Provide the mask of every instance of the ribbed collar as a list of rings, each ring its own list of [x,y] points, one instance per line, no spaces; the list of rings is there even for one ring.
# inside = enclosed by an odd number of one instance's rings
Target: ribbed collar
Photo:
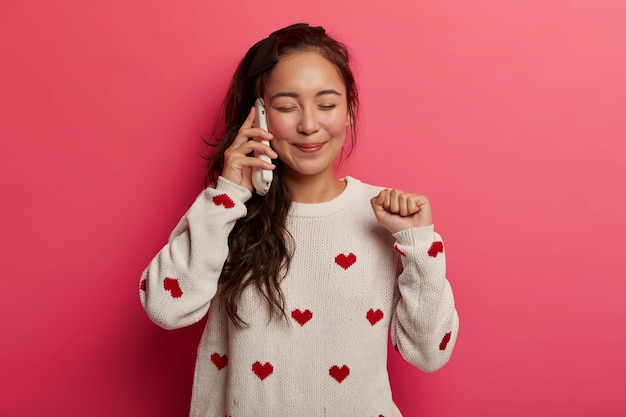
[[[289,215],[290,217],[307,218],[318,218],[330,216],[348,207],[358,196],[362,183],[353,177],[348,176],[342,179],[348,183],[342,193],[333,199],[325,202],[317,203],[304,203],[292,202],[291,205]]]

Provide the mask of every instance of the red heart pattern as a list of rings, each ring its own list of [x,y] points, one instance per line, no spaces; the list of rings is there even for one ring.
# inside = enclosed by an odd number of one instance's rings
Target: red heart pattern
[[[221,205],[228,209],[232,208],[236,205],[235,204],[231,198],[228,195],[224,194],[221,194],[214,196],[212,200],[213,200],[214,204],[218,206]]]
[[[307,310],[302,311],[298,309],[296,309],[292,311],[291,315],[294,320],[299,324],[303,326],[311,319],[313,315],[311,311],[307,309]]]
[[[261,363],[257,361],[252,366],[252,370],[255,375],[260,379],[263,380],[265,379],[273,373],[273,366],[268,362],[264,363],[266,364],[261,364]]]
[[[166,277],[164,280],[164,288],[165,290],[170,292],[171,296],[174,298],[180,298],[183,294],[183,293],[179,285],[178,279],[177,279]]]
[[[349,255],[341,254],[337,255],[335,258],[335,263],[340,266],[345,270],[346,270],[353,265],[356,261],[356,255],[352,253],[347,254]]]
[[[263,364],[258,361],[252,364],[252,372],[262,381],[273,374],[274,369],[271,363],[267,362]],[[350,368],[346,365],[339,366],[334,364],[329,370],[329,376],[341,384],[350,374]],[[167,277],[164,280],[164,289],[169,292],[173,298],[182,298],[183,292],[180,287],[178,279]],[[309,310],[293,309],[290,316],[302,327],[313,318],[313,313]],[[351,252],[346,255],[342,253],[336,256],[334,260],[336,264],[346,270],[356,263],[357,258],[355,254]],[[228,365],[228,356],[216,352],[211,355],[210,359],[219,372]],[[370,308],[366,314],[366,318],[373,327],[384,318],[384,312],[380,309],[376,309]],[[227,209],[233,208],[235,204],[231,198],[225,194],[221,194],[213,197],[213,202],[218,206],[222,206]],[[439,241],[434,241],[428,251],[428,255],[432,257],[436,257],[443,252],[443,242]],[[445,350],[451,338],[451,332],[447,332],[443,337],[439,346],[439,350]],[[144,278],[140,283],[140,289],[146,291],[147,282]],[[397,245],[394,245],[394,248],[402,257],[407,255],[399,249]],[[397,345],[393,345],[394,349],[398,349]]]
[[[375,310],[371,309],[366,313],[366,317],[372,326],[373,326],[378,322],[384,317],[384,314],[382,310],[379,309]]]
[[[447,332],[442,339],[441,344],[440,342],[439,349],[441,350],[445,350],[449,341],[450,341],[451,337],[451,332]]]
[[[436,257],[438,254],[443,252],[443,242],[439,241],[434,241],[436,242],[433,242],[429,250],[428,251],[428,255],[432,257]]]
[[[329,370],[329,375],[333,378],[339,383],[341,383],[349,376],[350,372],[350,370],[348,366],[344,365],[341,367],[334,365]]]
[[[212,363],[215,365],[218,370],[221,370],[228,365],[228,357],[226,354],[222,355],[220,355],[217,353],[213,353],[210,358]]]
[[[397,245],[394,245],[394,250],[395,248],[396,252],[400,254],[401,256],[406,257],[406,254],[399,249]]]

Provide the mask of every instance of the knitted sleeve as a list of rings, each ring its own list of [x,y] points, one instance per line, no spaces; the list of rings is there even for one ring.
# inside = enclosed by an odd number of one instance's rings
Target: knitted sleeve
[[[216,292],[219,277],[228,253],[228,237],[237,220],[245,216],[248,211],[244,203],[251,197],[251,192],[220,177],[215,186],[207,188],[200,194],[179,222],[171,234],[166,245],[158,252],[144,271],[140,281],[140,301],[151,320],[163,328],[170,329],[178,328],[194,324],[204,317]]]
[[[391,325],[391,335],[393,344],[406,360],[426,372],[432,372],[441,368],[449,359],[455,343],[459,324],[458,317],[450,284],[446,278],[444,244],[432,225],[427,227],[414,228],[395,233],[396,250],[400,255],[402,270],[398,278],[398,287],[399,295]]]

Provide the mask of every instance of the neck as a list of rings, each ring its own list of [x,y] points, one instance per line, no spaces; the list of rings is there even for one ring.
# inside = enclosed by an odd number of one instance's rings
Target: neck
[[[287,175],[282,178],[291,193],[292,201],[300,203],[319,203],[331,200],[339,195],[345,188],[346,182],[336,178],[333,171],[332,173],[323,176]]]

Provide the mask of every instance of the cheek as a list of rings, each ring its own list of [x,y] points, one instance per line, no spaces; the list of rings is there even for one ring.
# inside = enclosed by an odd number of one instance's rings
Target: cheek
[[[283,118],[271,118],[268,120],[269,128],[270,132],[274,135],[275,139],[273,140],[278,140],[282,138],[286,138],[290,136],[295,129],[297,127],[287,119]]]
[[[274,120],[270,118],[268,121],[269,126],[269,130],[273,135],[274,137],[271,143],[271,147],[280,155],[288,148],[288,138],[290,138],[295,130],[295,126],[279,118]]]
[[[349,126],[347,113],[337,112],[330,112],[321,116],[320,116],[318,120],[323,129],[331,136],[340,136],[345,135],[348,124]],[[298,120],[295,118],[287,117],[280,115],[284,117],[270,117],[268,121],[269,125],[269,129],[274,136],[274,143],[276,143],[282,139],[288,138],[294,135],[298,127]]]
[[[329,115],[325,120],[323,124],[326,131],[332,136],[339,136],[344,135],[347,129],[348,123],[348,119],[347,114],[337,113]]]

